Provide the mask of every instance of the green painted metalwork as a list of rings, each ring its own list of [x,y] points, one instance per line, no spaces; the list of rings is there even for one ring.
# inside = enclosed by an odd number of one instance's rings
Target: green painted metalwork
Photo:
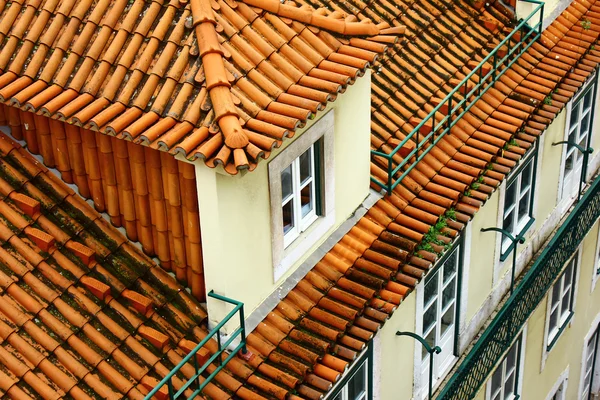
[[[447,399],[466,400],[474,398],[477,393],[520,332],[524,324],[542,300],[559,275],[563,272],[565,264],[575,252],[600,215],[600,178],[596,178],[587,191],[545,248],[509,298],[505,303],[464,360],[435,399]]]
[[[514,290],[514,282],[516,269],[517,243],[523,244],[525,243],[525,239],[521,234],[517,234],[517,237],[513,236],[511,232],[500,228],[494,227],[487,228],[482,228],[480,232],[497,232],[507,237],[511,240],[511,247],[513,256],[513,260],[511,272],[510,293],[512,294]],[[536,219],[532,218],[531,217],[530,224]]]
[[[486,92],[519,58],[541,35],[543,27],[543,13],[544,3],[537,0],[521,0],[527,2],[537,4],[533,11],[527,18],[520,20],[514,30],[508,35],[444,98],[389,154],[374,150],[370,151],[373,158],[381,160],[387,165],[387,182],[382,182],[371,176],[373,182],[386,190],[390,195],[393,190],[428,153],[434,147]],[[398,163],[400,148],[415,145],[402,160]],[[419,132],[426,124],[432,127],[431,131],[425,135]],[[528,25],[537,13],[540,20],[533,26]],[[506,46],[507,50],[506,55],[500,58],[499,51]],[[485,64],[491,64],[491,70],[484,75]],[[458,94],[464,94],[463,98],[458,100],[454,97]],[[447,116],[440,110],[447,107]],[[476,83],[470,91],[469,83]],[[395,176],[401,172],[400,176]],[[442,118],[438,121],[441,114]]]
[[[246,336],[243,303],[215,293],[211,290],[207,296],[235,305],[233,309],[220,323],[216,325],[198,345],[163,379],[159,383],[143,400],[151,400],[156,393],[164,386],[167,385],[169,399],[179,399],[188,388],[194,392],[186,399],[193,399],[200,395],[202,390],[226,365],[240,350],[246,355]],[[176,392],[173,386],[172,378],[177,374],[179,370],[193,359],[195,371],[194,375]],[[213,336],[217,336],[218,347],[218,351],[210,357],[204,365],[199,366],[196,354]],[[237,313],[239,313],[240,324],[239,328],[231,334],[229,338],[225,343],[221,343],[220,329]],[[224,361],[222,355],[227,347],[240,335],[240,342]],[[201,380],[201,375],[205,372],[209,365],[216,360],[218,367],[209,375]]]
[[[408,336],[418,341],[426,350],[429,354],[429,374],[428,395],[428,399],[431,400],[432,398],[433,372],[433,368],[434,354],[440,354],[442,350],[438,345],[431,347],[423,337],[412,332],[404,331],[397,331],[395,336]]]

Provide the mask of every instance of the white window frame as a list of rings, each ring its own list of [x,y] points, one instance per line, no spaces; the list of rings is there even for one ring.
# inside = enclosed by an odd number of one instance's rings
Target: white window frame
[[[567,367],[559,377],[554,385],[547,395],[546,400],[567,400],[566,396],[568,384],[569,367]]]
[[[599,277],[600,277],[600,225],[596,227],[598,229],[596,246],[595,251],[595,255],[592,274],[591,291],[592,293],[594,290],[597,282]]]
[[[593,388],[595,380],[595,388],[598,393],[600,381],[600,350],[599,352],[600,343],[596,343],[600,338],[600,326],[596,322],[584,339],[582,357],[580,383],[577,396],[579,400],[587,400],[588,396],[584,396],[584,392],[587,391],[588,387],[593,386],[589,389],[595,389]],[[586,386],[585,381],[586,375],[593,373],[596,377],[596,380],[592,375],[590,383]],[[595,354],[589,354],[589,344],[593,339],[592,348],[592,352]],[[594,355],[595,357],[595,367],[594,364]]]
[[[282,208],[290,204],[292,208],[292,227],[288,232],[284,232],[284,248],[286,248],[314,223],[318,217],[317,208],[320,203],[319,195],[321,191],[319,185],[322,183],[319,175],[321,154],[317,145],[318,141],[310,146],[305,152],[291,162],[284,170],[290,169],[291,181],[291,192],[287,197],[282,199]],[[304,216],[302,216],[301,194],[302,190],[308,186],[311,196],[310,204],[311,210]],[[309,162],[309,174],[303,183],[301,180],[301,174],[300,159],[308,152]]]
[[[357,359],[351,369],[346,371],[342,377],[331,390],[326,397],[327,400],[373,400],[373,354],[372,345],[369,345]],[[350,383],[358,373],[364,374],[364,391],[357,397],[353,398],[349,398],[349,385]]]
[[[500,221],[500,226],[504,227],[504,222],[506,215],[512,212],[513,228],[511,232],[513,236],[522,235],[531,227],[534,221],[535,191],[537,174],[536,170],[538,146],[534,145],[525,156],[522,160],[519,166],[507,179],[503,189],[503,196],[501,204]],[[501,234],[500,255],[501,253],[500,261],[504,261],[508,256],[512,250],[513,245],[510,239]],[[520,201],[529,196],[527,213],[525,217],[519,219],[518,214]],[[507,207],[509,186],[516,184],[516,202]],[[520,187],[523,181],[523,174],[527,171],[530,175],[529,185],[524,188]]]
[[[546,314],[544,342],[545,348],[542,367],[545,365],[545,360],[548,354],[556,344],[562,335],[563,331],[572,324],[574,319],[577,294],[577,284],[579,279],[582,253],[582,249],[579,247],[575,254],[567,261],[563,270],[547,294],[547,310]],[[573,267],[571,277],[569,299],[570,304],[567,312],[561,313],[565,292],[564,279],[567,269]],[[551,314],[554,309],[558,310],[557,325],[551,330],[550,324]],[[556,289],[560,290],[559,302],[557,308],[553,306],[553,294]]]
[[[500,399],[503,400],[507,397],[503,390],[506,383],[507,377],[506,378],[508,356],[512,349],[516,346],[516,358],[514,367],[510,368],[509,373],[514,374],[515,380],[514,386],[516,391],[511,399],[512,400],[519,399],[522,392],[525,351],[525,347],[527,335],[525,327],[517,339],[513,343],[509,350],[507,351],[502,360],[497,366],[489,377],[486,386],[486,400],[492,400],[493,378],[495,373],[501,368],[501,376]]]
[[[426,305],[424,301],[426,283],[430,283],[432,279],[436,279],[437,287],[436,320],[434,324],[436,331],[436,342],[432,344],[442,347],[442,353],[434,355],[434,368],[432,388],[441,383],[458,359],[456,355],[458,351],[457,344],[457,331],[461,323],[461,314],[463,310],[463,289],[459,283],[464,277],[464,241],[458,241],[448,253],[446,257],[442,258],[433,271],[429,273],[427,277],[421,281],[417,287],[417,310],[416,331],[425,338],[427,333],[423,331],[423,317],[425,313],[432,306],[433,300]],[[415,346],[415,365],[420,367],[414,368],[415,379],[414,392],[414,399],[423,399],[427,396],[429,381],[429,354],[423,354],[423,346]],[[442,315],[449,310],[454,306],[454,318],[453,325],[447,329],[443,338],[439,336]],[[451,278],[444,282],[443,276],[444,268],[450,257],[456,257],[456,268]],[[441,304],[442,291],[449,288],[452,281],[454,286],[454,300],[445,307]]]
[[[271,223],[271,241],[274,283],[280,280],[293,265],[308,253],[311,248],[317,244],[334,225],[335,221],[335,174],[334,151],[334,111],[329,111],[300,134],[275,157],[268,163],[268,173],[270,197]],[[321,213],[315,217],[295,239],[291,244],[285,242],[283,228],[282,191],[281,172],[308,149],[317,141],[320,141],[320,154],[315,154],[315,158],[319,157],[320,167],[320,191]]]
[[[558,202],[560,209],[564,212],[577,196],[583,161],[583,155],[575,148],[567,145],[563,145],[561,160],[558,194]],[[569,140],[569,133],[572,127],[570,122],[573,112],[581,112],[577,107],[587,94],[591,94],[592,98],[589,110],[583,113],[589,112],[590,120],[588,128],[586,141],[583,147],[588,147],[591,143],[595,122],[594,113],[597,100],[596,76],[592,76],[591,78],[576,95],[573,101],[568,103],[565,124],[564,141]],[[567,158],[572,154],[575,156],[575,164],[570,173],[565,175],[565,166]],[[578,127],[582,120],[581,115],[576,124]],[[580,137],[578,132],[576,138],[578,142]]]

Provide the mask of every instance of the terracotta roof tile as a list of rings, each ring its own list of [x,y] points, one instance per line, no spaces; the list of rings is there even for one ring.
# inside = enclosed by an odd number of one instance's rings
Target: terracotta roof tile
[[[0,250],[0,297],[0,336],[3,343],[0,347],[0,390],[3,395],[37,398],[142,398],[186,355],[177,345],[186,342],[197,343],[206,336],[206,314],[202,307],[166,273],[116,232],[107,231],[103,218],[17,144],[4,135],[0,135],[2,146],[0,177],[5,193],[0,203],[0,233],[4,242]],[[247,398],[269,398],[271,393],[283,398],[287,389],[294,387],[299,381],[298,377],[261,362],[252,366],[241,358],[236,358],[203,390],[213,398],[230,399],[234,392],[242,390]],[[279,315],[272,322],[264,322],[269,328],[268,336],[278,331],[291,350],[302,355],[300,343],[319,343],[311,336],[291,334],[284,318]],[[318,383],[321,375],[342,367],[335,359],[328,359],[327,363],[315,369],[314,383]],[[217,351],[217,342],[209,341],[203,354],[206,360]],[[254,389],[242,388],[245,380],[253,381]],[[175,378],[175,387],[181,387],[183,375]],[[87,259],[92,249],[96,252],[96,259]],[[191,365],[182,371],[189,375]],[[278,383],[271,383],[266,377],[274,378]],[[35,201],[42,193],[46,197]],[[253,371],[259,367],[260,376]],[[214,364],[207,369],[214,372]],[[251,390],[262,390],[262,394]]]
[[[454,239],[559,112],[600,62],[600,53],[591,46],[597,45],[600,32],[595,28],[583,32],[579,21],[593,17],[600,8],[594,1],[573,3],[544,33],[545,39],[532,46],[488,92],[481,98],[452,130],[416,167],[393,192],[375,204],[359,222],[298,284],[267,318],[269,329],[258,339],[260,327],[250,335],[251,344],[262,349],[276,368],[298,374],[300,383],[295,386],[296,393],[305,398],[321,398],[343,370],[355,357],[433,265],[448,244]],[[392,26],[400,21],[406,26],[405,39],[394,45],[391,52],[376,62],[372,86],[372,148],[390,152],[416,125],[470,70],[510,29],[510,12],[501,7],[473,10],[467,3],[425,2],[380,2],[350,7],[348,3],[324,0],[310,5],[322,5],[377,22],[396,16],[397,20],[385,21]],[[450,208],[456,220],[447,218],[443,233],[425,247],[423,240]],[[382,180],[387,179],[384,164],[374,156],[371,173]],[[460,49],[449,46],[444,35],[453,35],[462,41]],[[312,342],[302,341],[304,330],[312,336]],[[419,34],[427,34],[428,42],[417,39]],[[552,104],[543,101],[551,92]],[[254,383],[264,391],[267,387],[261,382]],[[274,343],[267,343],[267,338],[278,338]],[[329,356],[343,362],[334,364]],[[274,378],[270,382],[285,387]],[[301,360],[290,364],[291,357]],[[290,339],[297,343],[290,347]],[[297,328],[290,330],[292,322]]]
[[[9,1],[0,16],[2,49],[0,53],[0,100],[5,104],[162,150],[182,154],[190,159],[202,158],[211,168],[221,164],[233,175],[240,169],[254,169],[260,159],[268,157],[271,149],[313,117],[368,68],[404,30],[403,26],[371,21],[349,13],[274,1],[224,1],[194,0],[190,2],[94,1],[56,3],[52,0],[32,1]]]

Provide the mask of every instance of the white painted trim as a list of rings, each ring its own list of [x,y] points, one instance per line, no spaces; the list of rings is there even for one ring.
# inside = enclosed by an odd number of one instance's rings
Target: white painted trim
[[[520,374],[516,377],[517,381],[517,394],[521,395],[523,391],[524,361],[525,363],[526,350],[527,334],[528,322],[526,322],[520,334],[520,339],[521,341],[517,369]],[[505,360],[506,356],[512,347],[512,345],[515,345],[519,339],[517,339],[506,352],[502,358],[498,363],[494,369],[487,378],[486,386],[485,391],[485,399],[490,400],[491,396],[491,378],[497,369],[499,367],[500,367]],[[504,382],[501,383],[504,385]]]
[[[563,185],[567,146],[563,144],[563,148],[561,154],[561,161],[558,184],[558,191],[557,204],[563,214],[573,204],[577,196],[577,189],[573,190],[572,196],[565,197]],[[570,119],[573,105],[579,97],[581,93],[585,92],[589,87],[595,85],[595,80],[594,73],[592,73],[585,84],[573,97],[568,103],[566,107],[565,125],[564,129],[563,140],[567,140],[570,126]],[[595,144],[593,134],[597,124],[598,115],[594,117],[593,114],[589,133],[591,145]],[[591,107],[592,109],[591,113],[597,112],[596,108],[599,103],[600,89],[600,85],[596,85],[595,102]],[[591,177],[590,172],[594,172],[595,168],[588,168],[586,176],[586,182]],[[591,164],[589,159],[587,163]]]
[[[462,265],[457,268],[461,269],[463,286],[460,292],[456,293],[457,297],[455,307],[460,306],[460,315],[455,315],[455,324],[459,323],[459,331],[466,317],[466,306],[467,294],[466,287],[468,287],[467,261],[470,261],[470,254],[467,259],[465,252],[470,252],[471,224],[468,224],[462,243],[457,247],[459,254],[459,261],[462,257]],[[418,400],[424,399],[427,394],[428,386],[428,382],[423,382],[421,366],[422,362],[422,346],[415,346],[414,353],[413,384],[413,398]],[[424,287],[426,279],[422,279],[417,285],[415,289],[416,297],[416,311],[415,332],[420,335],[423,335],[423,323],[422,319],[424,306]],[[431,388],[435,391],[443,383],[448,374],[454,367],[458,361],[459,357],[452,355],[452,359]],[[459,354],[462,353],[459,342],[458,347]],[[457,273],[457,284],[461,278]],[[437,262],[432,269],[439,267]],[[457,342],[456,337],[452,341]]]
[[[590,326],[590,328],[586,334],[583,341],[582,352],[580,377],[579,382],[577,393],[577,398],[578,400],[583,388],[584,377],[585,371],[585,361],[586,357],[587,343],[593,335],[600,323],[600,312],[595,317]],[[598,369],[600,366],[597,365]],[[592,381],[593,383],[593,376]]]
[[[273,270],[274,282],[278,281],[307,251],[315,245],[335,223],[335,171],[334,148],[334,112],[330,111],[324,115],[309,129],[300,136],[268,164],[270,199],[272,247]],[[285,249],[284,244],[284,237],[282,224],[281,171],[290,164],[321,138],[323,138],[322,153],[314,156],[320,159],[321,164],[322,194],[322,209],[323,215],[318,217],[309,229],[303,232]]]
[[[564,272],[564,269],[554,281],[551,288],[546,292],[546,313],[544,325],[544,337],[541,361],[540,373],[544,370],[547,359],[552,350],[556,346],[557,341],[552,348],[548,350],[549,338],[549,324],[551,309],[551,297],[554,286],[562,276]],[[575,281],[572,288],[572,294],[573,302],[571,305],[571,311],[573,314],[565,328],[566,329],[570,328],[574,323],[577,313],[575,313],[579,278],[581,273],[581,262],[583,250],[581,245],[576,251],[577,259],[573,270]],[[565,333],[565,329],[558,334],[560,335],[557,340],[558,342]],[[566,261],[563,267],[570,263],[574,259],[572,257],[567,261]]]
[[[560,400],[566,400],[566,393],[568,385],[569,367],[568,365],[567,367],[561,374],[550,391],[548,393],[545,400],[551,400],[552,398],[557,392],[560,388],[562,391]]]
[[[598,233],[596,243],[594,258],[594,262],[592,268],[593,268],[592,273],[592,277],[590,293],[592,293],[594,290],[600,274],[597,273],[600,267],[600,229],[598,229]]]
[[[496,227],[503,227],[504,211],[504,206],[508,181],[513,179],[515,175],[516,169],[520,168],[525,162],[534,157],[538,157],[535,161],[535,168],[532,186],[537,188],[541,178],[541,168],[540,167],[542,159],[541,155],[544,143],[545,136],[543,134],[536,145],[535,151],[528,154],[526,158],[521,159],[518,165],[511,172],[507,179],[503,180],[499,188],[499,198]],[[494,266],[492,281],[492,285],[495,286],[508,275],[510,281],[510,269],[504,276],[500,276],[502,271],[507,267],[512,268],[512,252],[505,261],[501,261],[503,235],[496,232],[495,253],[497,256]],[[532,209],[530,217],[536,218],[539,202],[539,197],[536,192],[532,192]],[[527,243],[535,235],[535,222],[523,235]],[[525,250],[521,244],[517,244],[513,251],[517,251],[517,261]],[[518,276],[518,267],[515,275]]]

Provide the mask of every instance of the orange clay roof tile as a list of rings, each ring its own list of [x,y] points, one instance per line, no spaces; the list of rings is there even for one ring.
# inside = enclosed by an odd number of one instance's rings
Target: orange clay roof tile
[[[600,6],[597,2],[579,2],[570,5],[564,13],[571,16],[557,19],[543,34],[553,38],[532,46],[484,96],[478,100],[467,114],[390,194],[378,201],[357,224],[298,284],[267,318],[269,330],[278,339],[267,348],[271,367],[299,374],[294,393],[305,398],[321,399],[346,366],[350,364],[389,316],[430,269],[448,244],[454,239],[564,106],[585,82],[600,61],[600,53],[592,47],[598,44],[599,30],[582,31],[579,22],[585,18],[593,18]],[[400,20],[406,27],[405,40],[395,44],[389,52],[376,62],[372,85],[372,147],[389,153],[426,114],[422,110],[431,110],[509,31],[510,22],[502,8],[491,7],[473,10],[467,1],[449,6],[445,1],[405,2],[376,2],[349,10],[345,2],[323,0],[310,2],[311,6],[329,6],[335,11],[354,13],[359,20],[367,18],[378,24],[394,9],[397,17],[385,21],[392,26]],[[422,241],[425,235],[444,215],[451,215],[436,241],[426,247]],[[373,156],[371,174],[382,180],[387,179],[385,163]],[[464,38],[460,50],[449,47],[445,34]],[[263,382],[246,380],[247,386],[267,390]],[[428,44],[416,40],[420,33],[430,36]],[[312,342],[302,341],[304,330],[312,336]],[[265,373],[272,384],[288,387]],[[552,92],[552,104],[542,101]],[[426,21],[423,12],[436,17]],[[464,97],[465,92],[456,95],[456,102]],[[446,25],[439,24],[435,18],[443,19]],[[264,343],[255,340],[255,344],[264,347]],[[308,3],[298,1],[300,8]],[[291,347],[289,339],[298,344]]]
[[[204,0],[157,2],[115,0],[83,1],[26,0],[8,2],[0,16],[0,39],[3,44],[0,54],[0,100],[6,104],[138,143],[192,159],[201,158],[210,166],[223,165],[232,175],[241,169],[254,169],[258,161],[269,156],[272,147],[281,145],[278,141],[302,126],[377,59],[405,30],[401,24],[374,23],[367,18],[357,18],[350,12],[334,11],[286,2]]]
[[[0,273],[0,336],[6,345],[0,348],[0,390],[11,397],[26,393],[31,397],[60,398],[70,395],[83,398],[87,395],[110,399],[144,397],[206,334],[206,313],[198,303],[163,270],[142,254],[119,233],[110,229],[102,217],[9,137],[1,134],[0,185],[4,194],[0,204],[0,235],[5,242],[0,249],[0,259],[5,267]],[[306,302],[305,309],[320,319],[344,326],[349,322],[332,313],[337,306],[350,319],[357,311],[334,298],[315,305],[321,298],[319,290],[310,286],[296,291],[298,296],[283,313],[276,311],[263,323],[263,337],[258,330],[249,336],[252,352],[259,348],[270,360],[268,364],[256,355],[252,362],[236,357],[203,391],[213,398],[227,399],[237,395],[247,398],[267,399],[274,395],[282,399],[303,380],[326,391],[346,367],[347,362],[337,356],[321,357],[322,353],[330,350],[331,343],[291,324],[286,318],[300,311],[294,303],[301,298]],[[201,353],[203,363],[217,351],[217,342],[210,340]],[[357,332],[367,336],[372,324],[359,319]],[[95,252],[97,257],[88,263],[83,258]],[[173,381],[178,389],[184,383],[178,378]],[[322,333],[330,329],[320,324],[321,329],[312,328]],[[349,354],[349,350],[340,349],[337,354]],[[217,365],[209,365],[208,372],[214,371]],[[317,321],[305,326],[319,326]]]

